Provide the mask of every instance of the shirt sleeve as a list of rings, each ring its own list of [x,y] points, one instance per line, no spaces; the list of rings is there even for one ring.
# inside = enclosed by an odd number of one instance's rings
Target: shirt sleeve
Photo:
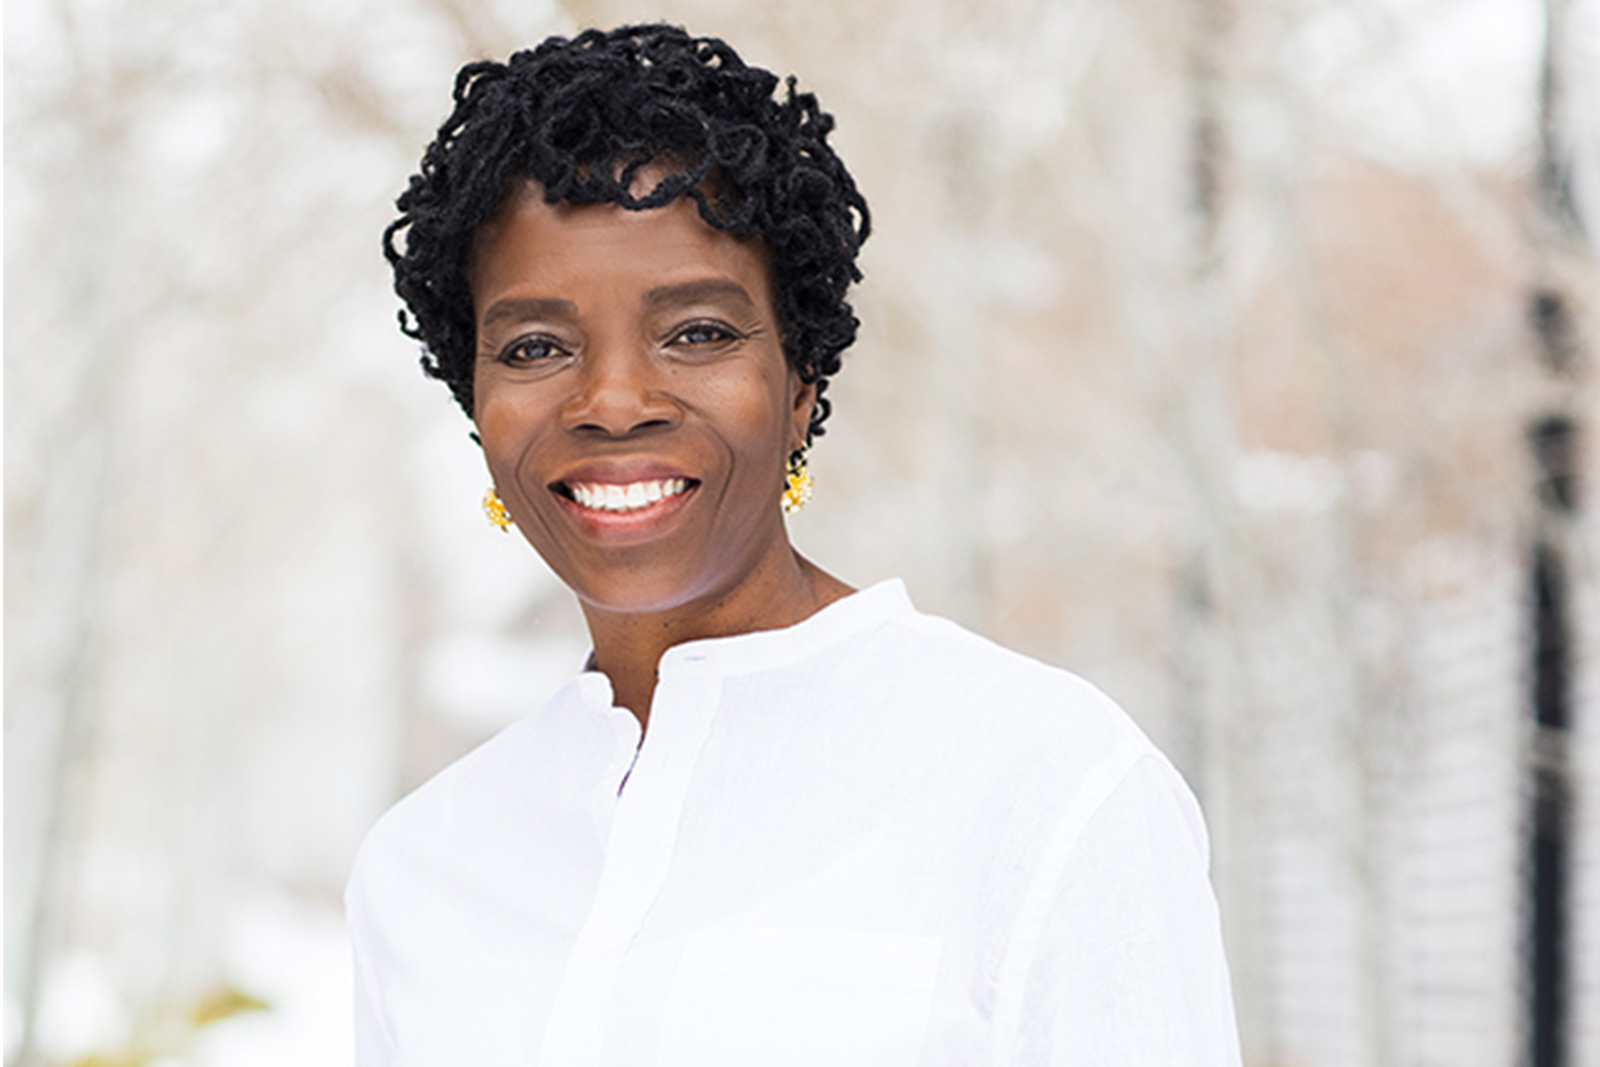
[[[1040,873],[1050,880],[1048,909],[1031,945],[1011,1049],[1002,1061],[1015,1067],[1239,1067],[1240,1056],[1232,998],[1215,899],[1208,878],[1208,844],[1199,807],[1175,769],[1153,752],[1138,759],[1108,793],[1062,856]]]

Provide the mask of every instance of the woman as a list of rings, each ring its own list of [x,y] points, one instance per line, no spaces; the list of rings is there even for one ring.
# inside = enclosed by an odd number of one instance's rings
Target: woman
[[[722,42],[649,25],[581,35],[460,72],[452,113],[402,198],[385,244],[429,373],[444,380],[474,422],[491,474],[490,518],[514,524],[579,599],[594,643],[588,668],[550,701],[404,799],[368,835],[347,893],[357,960],[359,1064],[696,1065],[1233,1064],[1238,1056],[1200,813],[1179,777],[1119,709],[1085,683],[914,610],[897,581],[855,591],[792,549],[781,513],[806,495],[805,450],[829,414],[823,392],[857,326],[847,299],[868,208],[826,140],[833,122],[811,97],[744,63]]]

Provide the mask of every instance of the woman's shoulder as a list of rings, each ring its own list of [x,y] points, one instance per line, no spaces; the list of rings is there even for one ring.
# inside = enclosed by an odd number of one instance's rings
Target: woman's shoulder
[[[908,612],[864,635],[857,652],[873,678],[848,713],[876,721],[895,752],[884,773],[918,784],[906,792],[922,797],[934,820],[1001,843],[1023,882],[1046,855],[1067,854],[1081,832],[1112,797],[1150,815],[1152,821],[1194,840],[1203,855],[1204,835],[1192,797],[1180,774],[1124,709],[1097,686],[1077,674],[1007,648],[942,617]]]
[[[584,787],[572,772],[580,765],[602,760],[619,747],[618,735],[630,724],[613,722],[614,716],[595,714],[583,691],[586,675],[569,682],[540,707],[514,721],[403,796],[372,825],[358,853],[356,867],[398,862],[420,855],[438,856],[460,846],[470,846],[486,835],[521,832],[521,823],[509,815],[561,804]]]
[[[1037,719],[1040,726],[1070,722],[1077,729],[1096,722],[1115,732],[1139,730],[1116,702],[1083,676],[1004,646],[944,617],[917,612],[899,618],[879,636],[886,645],[897,646],[885,662],[897,665],[898,683],[913,685],[930,696],[930,707],[961,713],[979,705],[1012,721]]]
[[[908,610],[861,635],[832,671],[857,698],[851,702],[898,717],[916,739],[911,744],[976,755],[987,753],[1019,768],[1032,765],[1083,774],[1098,766],[1110,774],[1158,751],[1130,716],[1112,698],[1082,676],[1005,647],[944,617]]]

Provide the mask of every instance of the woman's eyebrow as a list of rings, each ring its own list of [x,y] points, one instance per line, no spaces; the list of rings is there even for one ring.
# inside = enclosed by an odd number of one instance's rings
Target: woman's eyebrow
[[[505,320],[525,321],[530,319],[571,318],[577,316],[577,307],[573,302],[559,299],[517,298],[497,301],[485,311],[479,328],[487,327]]]
[[[652,288],[644,294],[643,303],[647,308],[667,304],[684,304],[709,301],[719,298],[731,299],[753,310],[756,304],[744,286],[730,279],[724,278],[711,278]]]

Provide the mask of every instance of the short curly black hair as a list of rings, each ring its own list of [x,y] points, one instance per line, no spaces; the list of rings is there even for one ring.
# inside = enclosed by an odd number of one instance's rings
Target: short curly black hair
[[[399,313],[402,332],[422,342],[424,372],[445,382],[469,417],[473,415],[474,318],[466,271],[473,236],[518,185],[531,179],[542,187],[546,202],[613,203],[631,210],[651,209],[690,196],[708,225],[764,244],[771,258],[776,307],[786,358],[818,395],[808,433],[820,434],[831,405],[821,396],[859,325],[846,296],[848,286],[861,278],[855,257],[871,229],[868,207],[845,166],[826,141],[834,123],[810,92],[797,92],[793,76],[780,97],[775,74],[747,64],[723,41],[655,23],[553,38],[500,62],[472,62],[457,72],[454,109],[426,150],[419,169],[395,204],[401,215],[384,230],[383,249],[394,271],[395,290],[410,310]],[[636,197],[630,187],[638,168],[653,163],[670,171],[652,190]]]

